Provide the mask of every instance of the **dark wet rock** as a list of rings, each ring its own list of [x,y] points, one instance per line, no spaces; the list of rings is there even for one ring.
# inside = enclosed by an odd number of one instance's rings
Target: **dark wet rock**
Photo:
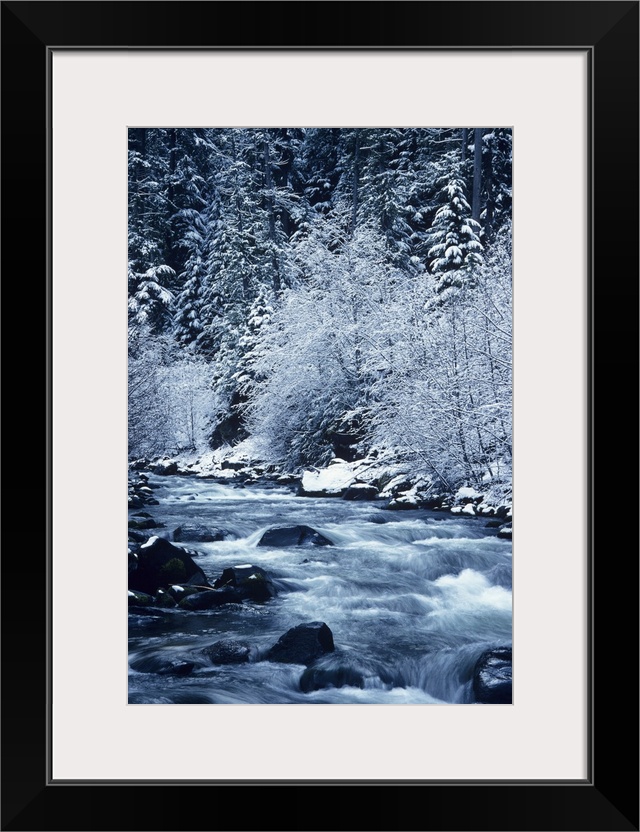
[[[128,537],[129,541],[133,541],[137,544],[143,544],[148,540],[149,536],[147,533],[139,530],[128,528]]]
[[[297,496],[313,498],[342,498],[346,491],[347,487],[332,489],[324,489],[314,490],[305,488],[301,481],[296,491]]]
[[[243,597],[239,590],[232,587],[217,589],[207,589],[190,595],[179,602],[179,608],[191,611],[196,611],[213,609],[228,603],[242,603]]]
[[[138,557],[137,552],[139,548],[137,544],[131,544],[128,549],[128,575],[130,576],[138,567]]]
[[[268,546],[280,548],[285,547],[305,545],[334,545],[330,540],[309,526],[303,525],[298,526],[273,528],[266,531],[259,542],[257,546]]]
[[[213,583],[216,589],[231,587],[239,594],[241,600],[247,600],[259,603],[263,603],[276,595],[277,591],[272,579],[264,570],[259,567],[247,564],[228,568],[224,570],[221,576]]]
[[[495,516],[504,520],[508,517],[511,508],[505,505],[500,505],[495,510]]]
[[[512,648],[506,646],[486,651],[481,655],[475,665],[473,673],[473,690],[475,699],[478,703],[493,704],[512,704]]]
[[[329,688],[338,688],[346,686],[364,688],[364,675],[360,670],[348,665],[340,665],[333,667],[323,667],[312,665],[303,672],[299,682],[301,691],[306,693],[317,690]]]
[[[397,495],[411,490],[414,484],[409,480],[403,480],[390,486],[390,490],[393,495]]]
[[[266,658],[270,661],[309,665],[316,659],[327,653],[333,652],[334,648],[333,634],[328,626],[322,622],[309,622],[297,626],[287,631],[269,651]]]
[[[138,530],[147,530],[157,528],[164,527],[164,524],[155,520],[152,517],[144,518],[133,517],[129,519],[128,524],[129,529]]]
[[[131,668],[137,672],[146,673],[155,673],[161,675],[171,675],[180,676],[189,675],[195,667],[195,662],[180,657],[170,658],[156,653],[152,653],[147,655],[139,656],[131,661]]]
[[[235,664],[249,662],[250,648],[246,643],[233,640],[221,640],[205,648],[201,652],[214,664]]]
[[[130,510],[139,509],[147,505],[153,505],[159,503],[153,496],[152,490],[143,475],[139,475],[135,480],[130,479],[128,485],[128,506]],[[151,516],[146,514],[147,519]]]
[[[238,471],[246,468],[247,464],[246,462],[233,461],[229,460],[223,460],[220,466],[222,470],[229,470]]]
[[[512,524],[508,523],[503,525],[499,528],[497,536],[502,539],[512,540]]]
[[[276,480],[277,484],[282,485],[287,485],[300,484],[301,480],[300,476],[288,475],[285,474],[277,476]]]
[[[178,661],[167,666],[157,671],[159,675],[183,676],[190,675],[195,666],[195,662],[183,661]]]
[[[197,594],[202,592],[210,587],[175,584],[166,588],[166,592],[171,595],[175,602],[178,603],[191,595]]]
[[[209,586],[203,572],[183,549],[175,546],[162,538],[152,537],[137,551],[137,568],[129,574],[129,589],[154,594],[159,587],[165,587],[175,584],[185,584]]]
[[[162,476],[174,475],[179,473],[178,464],[174,461],[170,462],[160,462],[155,465],[152,470],[154,474]]]
[[[220,529],[211,529],[200,523],[184,523],[173,531],[173,540],[176,542],[186,541],[193,542],[211,542],[220,541],[225,538],[225,532]]]
[[[146,607],[154,605],[154,599],[152,595],[142,592],[128,590],[128,606],[139,606]]]
[[[344,500],[358,501],[373,500],[378,494],[378,490],[375,486],[365,484],[355,483],[347,488],[343,496]]]
[[[501,525],[503,525],[501,520],[489,520],[485,525],[486,528],[500,528]]]
[[[177,606],[177,603],[171,592],[167,590],[159,589],[155,597],[155,605],[162,608],[173,608]]]

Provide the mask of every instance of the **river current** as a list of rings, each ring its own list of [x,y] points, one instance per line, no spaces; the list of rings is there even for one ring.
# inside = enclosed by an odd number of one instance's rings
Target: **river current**
[[[193,558],[212,584],[229,565],[250,564],[266,569],[280,588],[278,596],[263,604],[227,605],[203,612],[150,608],[129,613],[129,702],[136,704],[165,703],[253,703],[432,704],[473,702],[472,677],[475,662],[487,649],[512,643],[511,542],[499,539],[484,519],[423,510],[387,511],[377,503],[298,497],[285,486],[240,486],[191,477],[149,477],[159,504],[145,509],[166,526],[148,533],[169,538],[174,528],[187,521],[227,530],[229,537],[221,542],[178,544],[201,553]],[[310,621],[324,621],[332,631],[336,650],[319,661],[331,686],[305,693],[299,688],[304,666],[265,661],[267,650],[291,627]],[[334,546],[258,547],[258,541],[269,527],[309,525],[333,542]],[[251,660],[245,664],[211,665],[202,659],[202,649],[222,639],[239,640],[251,646]],[[168,662],[194,661],[196,665],[190,676],[172,676],[154,672]]]

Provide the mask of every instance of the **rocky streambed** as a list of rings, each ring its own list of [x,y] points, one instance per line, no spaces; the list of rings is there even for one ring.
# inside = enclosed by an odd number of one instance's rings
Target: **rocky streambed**
[[[501,522],[474,514],[450,514],[415,507],[391,512],[363,490],[342,500],[298,495],[295,485],[225,482],[164,472],[160,474],[132,472],[129,505],[129,702],[134,703],[507,703],[511,701],[511,545]]]

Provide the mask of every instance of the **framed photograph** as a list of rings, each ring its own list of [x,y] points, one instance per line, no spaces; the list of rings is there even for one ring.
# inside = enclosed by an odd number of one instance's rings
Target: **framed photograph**
[[[638,830],[637,705],[637,564],[624,511],[635,491],[627,446],[637,427],[634,365],[638,278],[638,2],[201,3],[3,2],[4,274],[13,319],[45,333],[46,382],[46,528],[39,551],[13,543],[3,558],[3,829],[272,829]],[[294,515],[283,474],[304,471],[300,496],[352,488],[359,497]],[[509,416],[511,343],[513,347],[513,594],[507,541],[511,482],[498,414]],[[336,651],[324,629],[304,633],[322,655],[302,656],[288,627],[332,609]],[[442,568],[400,592],[391,585],[402,564],[427,548]],[[126,463],[148,456],[130,481],[129,632],[122,562]],[[403,482],[384,454],[402,443],[427,466],[420,481]],[[343,601],[346,582],[332,571],[331,543],[359,577],[376,562],[378,574]],[[223,540],[194,523],[190,500],[213,504]],[[350,321],[359,343],[326,346],[337,332],[319,321]],[[361,498],[418,512],[386,524]],[[176,462],[203,476],[192,493],[172,478]],[[234,496],[239,465],[243,478],[264,477],[251,498]],[[358,540],[345,541],[338,531],[343,513],[357,513]],[[440,552],[416,533],[431,523],[449,543]],[[213,372],[227,400],[200,400]],[[209,630],[202,605],[231,603]],[[167,550],[150,578],[142,548]],[[417,369],[401,345],[419,345],[430,358]],[[24,477],[16,494],[33,490],[33,465],[16,462]],[[291,530],[311,544],[283,556]],[[376,662],[372,638],[387,639],[384,666]],[[410,651],[417,636],[433,643],[425,658]],[[382,536],[398,557],[375,561]],[[153,165],[167,166],[166,186],[156,187]],[[352,804],[348,822],[334,808],[334,798]],[[170,297],[172,346],[161,316]],[[483,472],[504,491],[482,493]],[[245,220],[260,213],[264,239]],[[301,374],[312,392],[299,408]],[[182,391],[169,408],[162,391]],[[215,456],[203,463],[202,436]],[[431,411],[453,414],[447,428]],[[452,366],[454,384],[439,384]]]

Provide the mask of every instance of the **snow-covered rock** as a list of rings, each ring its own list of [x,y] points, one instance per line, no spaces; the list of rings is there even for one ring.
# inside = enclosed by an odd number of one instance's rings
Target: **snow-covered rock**
[[[320,497],[343,497],[348,487],[354,483],[356,475],[354,463],[348,463],[342,460],[334,459],[327,468],[314,471],[308,470],[304,471],[299,490],[299,496]]]
[[[375,486],[364,483],[354,483],[348,487],[343,495],[343,499],[347,500],[356,501],[373,500],[378,494],[378,490]]]
[[[458,489],[455,495],[455,502],[463,504],[477,499],[483,496],[475,489],[471,487],[462,487]]]
[[[497,536],[502,539],[512,540],[512,524],[508,523],[503,525],[499,528]]]

